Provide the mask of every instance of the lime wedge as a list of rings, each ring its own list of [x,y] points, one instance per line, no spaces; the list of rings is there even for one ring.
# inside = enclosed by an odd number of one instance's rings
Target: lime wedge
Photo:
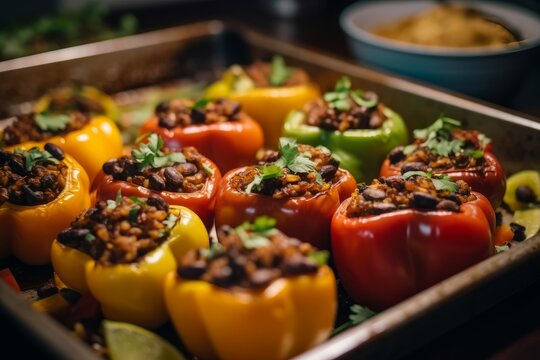
[[[533,170],[525,170],[514,174],[507,179],[507,183],[506,190],[504,197],[504,201],[513,211],[517,210],[522,209],[528,205],[518,201],[516,197],[516,189],[520,186],[526,185],[530,187],[536,195],[536,199],[540,199],[540,172]]]
[[[517,210],[514,214],[514,222],[526,227],[525,231],[526,239],[530,238],[537,234],[540,230],[540,208],[531,208],[533,209]]]
[[[169,343],[154,333],[135,325],[127,323],[110,321],[104,320],[105,338],[111,360],[119,360],[123,359],[138,360],[185,360],[184,356],[178,352],[178,350]]]

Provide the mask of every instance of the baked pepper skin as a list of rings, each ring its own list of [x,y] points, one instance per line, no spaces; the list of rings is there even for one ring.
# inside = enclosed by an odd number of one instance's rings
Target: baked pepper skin
[[[400,115],[385,106],[383,112],[387,119],[383,123],[379,129],[352,129],[341,132],[337,130],[327,130],[305,124],[305,113],[298,110],[291,111],[285,121],[283,131],[284,136],[296,138],[299,143],[308,144],[313,146],[322,145],[331,150],[335,158],[340,161],[340,166],[350,171],[357,181],[367,181],[377,177],[381,164],[390,150],[397,146],[406,144],[408,140],[406,125]]]
[[[230,172],[221,180],[216,201],[216,212],[215,223],[217,228],[223,225],[237,226],[246,221],[254,221],[257,217],[265,215],[276,219],[277,223],[276,227],[288,235],[309,243],[320,249],[330,249],[330,223],[333,214],[337,209],[341,201],[349,197],[356,188],[356,182],[348,171],[339,169],[336,175],[340,178],[328,191],[309,198],[303,197],[292,197],[288,199],[275,199],[270,196],[236,190],[232,185],[232,180],[236,174],[243,172],[247,168],[240,168]]]
[[[189,350],[202,359],[285,359],[296,355],[319,343],[328,337],[332,328],[337,307],[335,278],[329,266],[323,266],[314,275],[304,275],[276,280],[262,290],[243,290],[233,291],[215,286],[205,281],[179,279],[174,272],[168,275],[165,287],[165,301],[174,326]]]
[[[200,153],[214,161],[221,171],[223,173],[235,168],[253,163],[255,159],[256,152],[263,146],[264,140],[264,136],[263,131],[258,123],[248,116],[236,121],[230,121],[222,123],[194,125],[183,127],[177,127],[170,129],[163,128],[159,126],[158,118],[154,116],[144,123],[141,128],[140,133],[145,134],[151,132],[155,133],[162,137],[165,146],[175,149],[188,146],[194,146]]]
[[[17,205],[7,202],[0,206],[0,254],[0,258],[12,254],[24,263],[32,265],[42,265],[51,263],[51,245],[56,236],[60,231],[69,226],[70,222],[82,211],[90,206],[90,197],[89,192],[90,186],[87,174],[81,165],[67,154],[62,162],[68,166],[65,189],[54,200],[46,204],[30,206]]]
[[[444,211],[424,212],[411,209],[406,209],[378,215],[350,218],[345,213],[350,200],[344,201],[334,216],[332,222],[332,248],[335,265],[346,289],[356,302],[364,304],[375,310],[383,310],[444,279],[494,254],[493,236],[495,229],[495,215],[488,199],[479,193],[471,192],[476,196],[476,200],[462,204],[459,213]]]
[[[27,142],[7,148],[9,150],[19,147],[30,148],[37,146],[41,148],[47,143],[52,143],[58,146],[83,166],[91,182],[101,169],[102,165],[108,160],[122,155],[122,140],[121,135],[115,124],[109,119],[103,116],[95,116],[81,129],[64,134],[52,137],[42,142]]]
[[[99,301],[106,318],[114,320],[130,322],[149,328],[155,328],[163,324],[168,317],[163,300],[163,289],[165,276],[176,268],[176,263],[190,250],[196,248],[209,248],[209,238],[203,223],[196,214],[187,208],[178,206],[171,206],[170,212],[176,215],[179,219],[166,242],[153,251],[144,256],[139,262],[131,264],[104,265],[98,263],[86,254],[76,249],[66,246],[55,240],[52,246],[52,261],[53,267],[59,279],[68,287],[82,293],[90,293]]]
[[[165,200],[170,205],[184,206],[194,211],[203,222],[208,230],[212,227],[214,219],[214,211],[215,201],[218,190],[218,185],[221,179],[221,175],[220,171],[214,163],[207,158],[202,161],[214,172],[208,178],[204,186],[201,191],[189,193],[181,193],[165,191],[156,191],[125,181],[117,181],[113,179],[112,175],[105,174],[101,169],[92,185],[92,189],[96,202],[102,200],[114,200],[119,190],[123,196],[134,196],[143,198],[147,198],[152,194],[157,194]]]
[[[234,79],[225,74],[223,79],[209,86],[205,92],[205,96],[211,98],[229,97],[232,100],[240,102],[244,111],[255,119],[261,126],[264,132],[264,147],[275,149],[278,147],[279,139],[282,135],[282,130],[285,119],[288,113],[294,109],[301,108],[306,102],[318,98],[320,94],[319,88],[312,84],[291,86],[267,87],[257,87],[242,91],[234,91]]]
[[[477,169],[439,170],[433,172],[448,175],[452,181],[462,180],[468,183],[474,191],[481,193],[488,198],[492,205],[496,208],[502,203],[506,187],[506,180],[504,171],[499,161],[492,151],[490,143],[486,147],[483,155],[486,162],[484,167],[481,171]],[[390,163],[389,159],[386,159],[381,166],[380,175],[386,177],[396,175],[401,175],[401,168]]]

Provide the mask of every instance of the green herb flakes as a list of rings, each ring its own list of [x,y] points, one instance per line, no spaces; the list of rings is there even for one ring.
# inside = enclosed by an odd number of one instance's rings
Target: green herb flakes
[[[71,116],[64,114],[51,114],[41,113],[36,115],[35,120],[37,127],[43,131],[47,131],[56,132],[60,131],[65,130],[67,126],[71,121]]]
[[[273,57],[271,65],[271,70],[269,78],[269,83],[273,86],[280,86],[286,83],[286,82],[291,75],[293,71],[291,68],[286,67],[285,61],[284,61],[283,57],[277,55]]]

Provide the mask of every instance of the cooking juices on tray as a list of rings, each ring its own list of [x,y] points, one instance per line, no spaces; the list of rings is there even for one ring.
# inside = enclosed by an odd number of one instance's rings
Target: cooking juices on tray
[[[275,221],[267,217],[259,217],[252,223],[245,223],[235,228],[225,225],[217,229],[220,245],[209,250],[193,250],[186,254],[180,263],[177,271],[168,275],[165,287],[166,304],[174,325],[183,341],[193,354],[202,358],[241,359],[285,359],[296,355],[325,340],[329,335],[334,322],[337,304],[336,285],[332,270],[325,264],[328,254],[317,250],[310,245],[293,238],[274,228]]]
[[[50,260],[50,252],[51,244],[59,231],[69,224],[70,219],[90,205],[89,186],[88,176],[84,170],[73,158],[66,154],[57,146],[51,143],[45,143],[45,150],[35,147],[28,149],[17,148],[12,151],[0,150],[0,257],[5,257],[12,253],[21,261],[28,264],[48,264]]]
[[[164,102],[158,105],[156,109],[156,115],[147,121],[141,128],[141,133],[154,132],[163,138],[165,146],[173,148],[192,146],[216,163],[222,174],[234,168],[252,163],[259,148],[263,146],[263,140],[264,136],[261,128],[258,123],[241,110],[241,104],[235,101],[224,99],[211,100],[203,99],[196,101],[187,99]]]
[[[338,272],[348,293],[359,303],[377,310],[385,309],[434,284],[494,254],[495,250],[492,238],[495,230],[495,213],[488,200],[479,193],[472,191],[467,183],[461,180],[454,182],[447,176],[411,171],[402,176],[382,177],[367,185],[362,185],[354,195],[342,203],[332,219],[332,252]]]
[[[305,102],[319,97],[319,90],[310,80],[308,75],[301,69],[288,67],[281,56],[274,56],[271,63],[259,62],[243,67],[235,65],[225,72],[221,79],[208,87],[204,95],[211,98],[227,97],[241,103],[245,111],[257,121],[263,127],[265,138],[265,146],[273,149],[277,148],[279,139],[281,135],[283,123],[288,112],[296,108],[303,106]]]
[[[175,150],[164,146],[162,138],[152,132],[137,147],[132,150],[131,156],[125,156],[107,161],[93,183],[93,187],[97,200],[111,200],[115,198],[118,191],[127,196],[148,197],[152,194],[159,194],[168,204],[186,206],[195,212],[203,221],[208,229],[212,227],[214,212],[214,205],[217,187],[221,177],[220,172],[214,163],[202,155],[193,146]]]
[[[303,110],[294,110],[288,115],[283,128],[284,135],[295,138],[301,143],[313,145],[322,145],[330,149],[343,168],[348,169],[358,181],[367,181],[377,176],[381,163],[387,154],[393,147],[406,144],[407,140],[407,129],[401,117],[379,101],[378,97],[375,93],[351,89],[350,80],[346,77],[342,77],[336,84],[334,91],[325,93],[323,97],[299,106]]]
[[[236,226],[246,221],[251,221],[262,215],[267,215],[276,219],[278,228],[290,235],[312,244],[319,248],[324,249],[329,248],[330,222],[332,215],[342,200],[349,196],[355,189],[355,181],[347,170],[341,169],[329,150],[321,147],[317,148],[307,145],[298,145],[294,139],[281,138],[279,151],[270,150],[264,153],[259,165],[239,168],[228,173],[221,181],[216,200],[216,226],[227,225]]]

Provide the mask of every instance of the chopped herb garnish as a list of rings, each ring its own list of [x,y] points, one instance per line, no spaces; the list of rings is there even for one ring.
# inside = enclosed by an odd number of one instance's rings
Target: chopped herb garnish
[[[252,182],[246,186],[246,193],[252,193],[253,189],[257,190],[261,190],[263,181],[271,179],[278,178],[283,175],[281,166],[275,165],[262,165],[257,167],[260,174],[256,176]]]
[[[351,90],[351,83],[349,78],[343,75],[336,83],[334,91],[325,93],[323,97],[326,102],[332,107],[341,111],[346,111],[350,110],[349,96],[357,104],[362,107],[371,108],[377,105],[378,101],[378,98],[370,99],[366,99],[364,96],[364,91],[359,89]]]
[[[211,102],[211,99],[206,98],[202,98],[195,102],[190,108],[192,110],[200,109],[205,107],[207,104]]]
[[[117,192],[114,202],[113,200],[107,200],[107,209],[112,210],[119,206],[122,200],[121,188]]]
[[[85,241],[90,242],[96,239],[96,237],[91,233],[89,233],[85,235],[84,239]]]
[[[146,204],[147,203],[140,198],[136,196],[131,196],[130,199],[131,200],[135,203],[141,206],[145,206]],[[119,198],[117,193],[117,202]],[[120,200],[121,202],[121,197]]]
[[[350,307],[350,311],[349,320],[340,326],[334,329],[332,333],[332,337],[348,329],[358,325],[377,314],[367,307],[355,304]]]
[[[202,169],[212,176],[214,175],[214,171],[213,168],[212,168],[208,165],[206,163],[202,163]]]
[[[172,229],[176,224],[178,220],[178,217],[175,215],[171,213],[170,213],[167,218],[163,221],[163,224],[167,226],[167,228]]]
[[[273,57],[271,65],[271,71],[269,77],[269,83],[273,86],[279,86],[284,84],[291,75],[293,71],[291,68],[286,67],[285,61],[284,61],[283,57],[277,55]]]
[[[235,228],[235,230],[243,244],[248,250],[270,245],[271,241],[267,238],[275,232],[276,219],[265,216],[257,217],[253,223],[246,222]]]
[[[139,212],[139,211],[141,208],[141,206],[137,205],[135,205],[131,207],[129,211],[129,220],[131,224],[137,224],[137,219]]]
[[[32,171],[35,165],[42,163],[46,163],[59,164],[59,160],[52,156],[49,152],[45,150],[40,150],[37,146],[27,151],[18,148],[14,150],[14,153],[18,154],[23,156],[25,160],[25,170],[28,172]]]
[[[217,242],[212,242],[209,249],[201,249],[201,255],[206,258],[212,258],[215,254],[223,252],[223,248],[221,244]]]
[[[35,120],[36,124],[41,130],[46,131],[50,131],[55,132],[59,131],[64,130],[71,121],[71,116],[64,114],[53,114],[41,113],[36,115]]]
[[[378,101],[377,98],[370,99],[366,99],[364,96],[364,92],[362,90],[358,89],[350,92],[350,95],[353,100],[360,106],[368,108],[372,108],[372,107],[376,106]]]
[[[324,250],[318,250],[320,251],[316,251],[309,253],[308,258],[315,262],[318,266],[321,266],[327,264],[330,255],[328,251]]]
[[[430,171],[426,172],[422,171],[409,171],[402,175],[402,178],[406,180],[413,176],[419,176],[427,178],[431,180],[437,191],[443,191],[456,192],[459,187],[456,183],[452,181],[448,175],[442,174],[434,174]]]
[[[163,147],[163,139],[155,133],[151,133],[148,137],[148,143],[140,143],[137,149],[132,149],[132,156],[139,164],[141,171],[149,167],[158,168],[175,165],[173,164],[186,162],[185,156],[180,152],[171,153],[166,155],[161,150]]]

